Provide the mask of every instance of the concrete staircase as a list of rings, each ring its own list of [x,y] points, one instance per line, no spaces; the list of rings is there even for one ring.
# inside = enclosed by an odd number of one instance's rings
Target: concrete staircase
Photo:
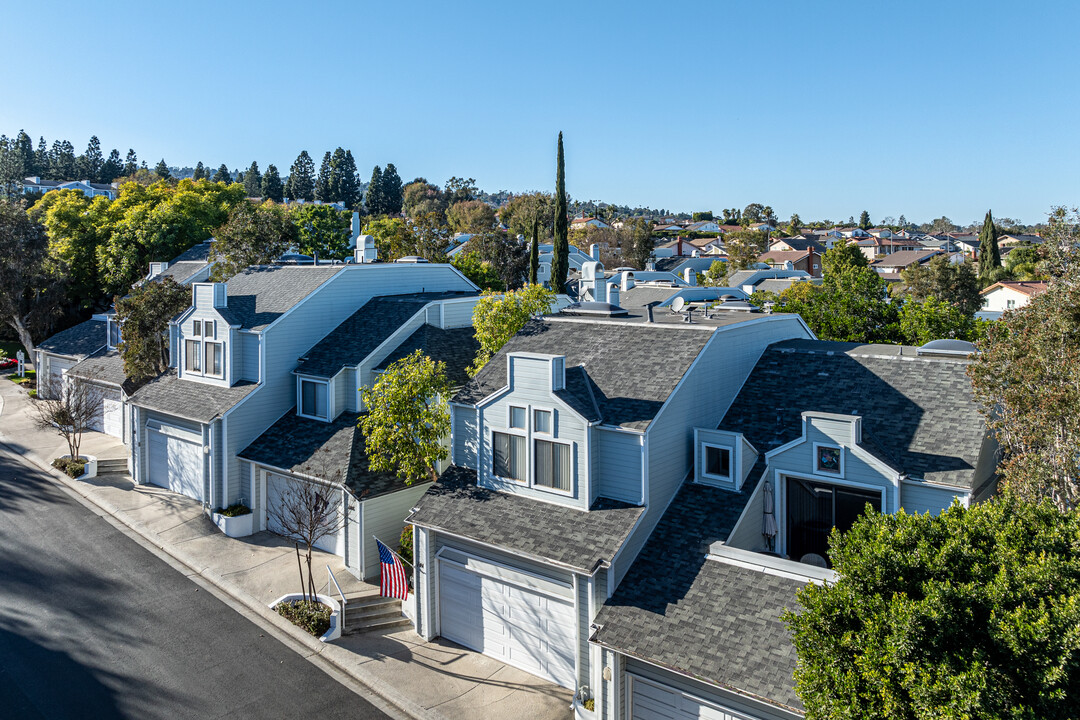
[[[366,594],[362,595],[346,596],[347,600],[343,632],[347,634],[360,633],[411,626],[411,621],[402,615],[401,603],[399,599],[382,597],[377,595]]]
[[[97,472],[99,475],[117,473],[128,473],[127,459],[121,458],[119,459],[99,459],[97,462]]]

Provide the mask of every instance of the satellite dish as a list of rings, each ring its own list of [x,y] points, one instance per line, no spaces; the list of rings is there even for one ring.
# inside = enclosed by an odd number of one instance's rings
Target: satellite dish
[[[685,306],[685,299],[681,296],[677,296],[679,297],[674,298],[671,305],[672,311],[676,313],[682,312]]]

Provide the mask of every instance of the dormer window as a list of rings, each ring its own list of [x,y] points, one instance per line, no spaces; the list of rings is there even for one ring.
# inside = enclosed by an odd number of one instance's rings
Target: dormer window
[[[570,493],[571,488],[570,465],[570,445],[537,438],[534,442],[535,458],[535,470],[534,483],[539,486]]]
[[[704,444],[704,474],[710,478],[727,482],[731,481],[731,452],[730,448],[712,445],[708,444]]]
[[[300,397],[300,414],[306,417],[323,420],[328,420],[328,383],[321,381],[301,379],[299,391]]]
[[[185,333],[184,346],[184,373],[205,375],[205,377],[221,379],[225,377],[224,366],[224,342],[216,339],[216,320],[201,319],[192,321],[190,334]]]
[[[572,443],[557,439],[556,415],[553,409],[516,406],[508,406],[505,431],[492,430],[492,474],[501,479],[563,493],[571,493],[573,489],[572,464]]]

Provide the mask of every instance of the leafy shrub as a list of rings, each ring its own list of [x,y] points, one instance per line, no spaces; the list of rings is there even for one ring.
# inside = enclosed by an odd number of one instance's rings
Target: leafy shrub
[[[38,394],[38,393],[36,389],[32,389],[28,391],[29,398],[30,397],[36,399]]]
[[[399,555],[410,563],[414,563],[413,552],[413,525],[406,525],[403,530],[400,536],[400,550]]]
[[[82,475],[85,469],[85,462],[69,458],[57,458],[52,463],[54,467],[64,472],[72,478],[76,478]]]
[[[249,514],[253,511],[243,503],[236,503],[219,511],[219,514],[226,517],[236,517]]]
[[[330,628],[332,611],[329,607],[318,602],[307,602],[300,600],[279,603],[275,608],[279,614],[294,624],[316,637],[320,637]]]

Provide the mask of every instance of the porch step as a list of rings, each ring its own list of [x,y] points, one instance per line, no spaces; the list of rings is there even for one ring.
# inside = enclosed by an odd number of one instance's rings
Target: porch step
[[[411,621],[402,615],[401,600],[379,596],[365,595],[364,596],[348,597],[345,611],[344,628],[344,633],[360,633],[397,627],[411,626]]]
[[[99,459],[97,463],[98,472],[99,474],[127,472],[128,467],[127,463],[127,459]]]

